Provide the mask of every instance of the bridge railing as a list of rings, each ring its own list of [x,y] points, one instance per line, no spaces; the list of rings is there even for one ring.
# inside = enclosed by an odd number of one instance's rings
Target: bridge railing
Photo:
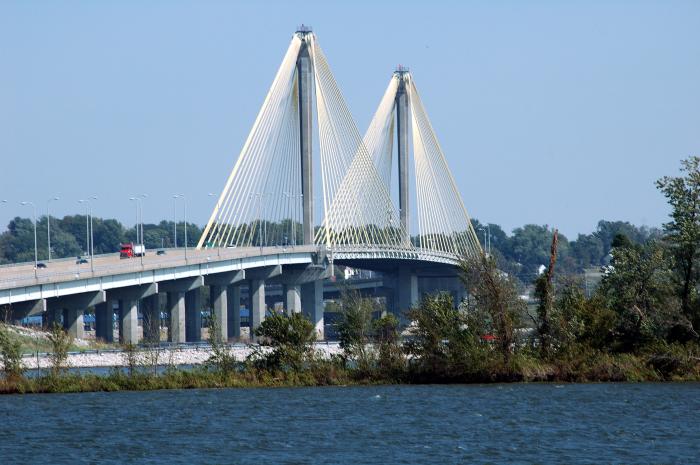
[[[307,252],[311,250],[316,250],[316,246],[297,246],[295,247],[266,247],[262,249],[256,247],[204,249],[199,251],[191,250],[185,259],[184,249],[177,249],[182,251],[176,257],[170,256],[156,256],[154,251],[142,261],[138,257],[126,259],[106,264],[99,264],[95,261],[91,269],[89,264],[77,265],[73,268],[56,271],[46,269],[38,270],[36,277],[33,269],[20,271],[23,274],[13,274],[7,277],[0,277],[0,289],[8,289],[34,285],[47,284],[82,279],[86,279],[133,272],[149,271],[166,268],[173,268],[178,266],[197,265],[227,260],[299,252]],[[107,254],[108,257],[115,254]]]

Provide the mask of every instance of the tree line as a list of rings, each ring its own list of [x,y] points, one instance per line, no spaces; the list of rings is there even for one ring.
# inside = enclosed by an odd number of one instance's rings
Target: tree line
[[[89,237],[88,230],[90,224],[87,215],[69,215],[62,218],[51,217],[50,227],[52,258],[74,257],[87,254]],[[0,264],[34,261],[34,225],[32,219],[16,217],[10,221],[5,232],[0,235]],[[92,217],[92,241],[95,254],[119,252],[121,243],[136,242],[136,231],[134,227],[127,227],[115,219],[107,219]],[[164,220],[157,224],[143,224],[143,239],[147,248],[174,247],[175,228],[177,231],[177,245],[183,248],[185,244],[185,222],[176,223]],[[48,259],[48,231],[47,216],[37,217],[37,252],[40,261]],[[196,246],[202,231],[196,224],[187,223],[187,242],[190,247]]]
[[[577,239],[569,241],[563,234],[559,234],[559,265],[562,273],[571,274],[581,273],[584,268],[609,264],[609,257],[615,235],[622,234],[635,244],[642,244],[661,237],[661,229],[638,227],[627,222],[600,220],[594,233],[578,235]],[[547,263],[552,230],[549,226],[529,224],[516,228],[508,236],[498,224],[489,223],[491,250],[501,270],[518,277],[524,284],[534,280],[540,266]],[[51,240],[52,258],[72,257],[85,254],[87,249],[89,219],[84,215],[69,215],[62,218],[51,217]],[[34,227],[32,219],[17,217],[10,221],[5,231],[0,236],[0,264],[34,261]],[[120,243],[136,241],[135,228],[126,226],[115,219],[92,217],[93,242],[95,254],[118,252]],[[302,242],[302,228],[300,224],[291,225],[291,219],[278,223],[266,222],[260,225],[254,224],[249,235],[251,245],[288,245]],[[185,225],[180,221],[175,229],[173,221],[164,220],[157,224],[144,224],[144,242],[147,248],[172,247],[177,233],[177,246],[184,247]],[[39,261],[48,259],[47,216],[37,218],[37,244]],[[196,246],[203,229],[192,223],[187,223],[187,242],[190,247]],[[472,223],[481,241],[484,242],[483,230],[487,226],[474,219]]]
[[[487,227],[490,231],[491,252],[502,270],[517,277],[524,283],[529,283],[539,274],[540,266],[548,264],[553,228],[547,225],[528,224],[514,229],[511,235],[506,234],[500,226],[492,223],[483,224],[474,218],[472,224],[483,246],[487,250],[488,234],[484,240],[484,231]],[[640,227],[624,221],[616,221],[600,220],[594,232],[587,234],[579,234],[575,240],[570,240],[563,234],[559,233],[558,252],[559,258],[558,263],[560,272],[567,275],[580,274],[586,268],[609,265],[615,236],[624,235],[632,244],[642,244],[661,238],[662,230],[658,228]]]

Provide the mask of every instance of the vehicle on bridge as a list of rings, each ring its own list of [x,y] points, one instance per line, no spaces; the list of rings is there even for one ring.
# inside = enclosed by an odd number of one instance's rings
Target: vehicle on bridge
[[[140,257],[145,256],[145,247],[144,245],[129,243],[120,244],[120,258],[127,258]]]

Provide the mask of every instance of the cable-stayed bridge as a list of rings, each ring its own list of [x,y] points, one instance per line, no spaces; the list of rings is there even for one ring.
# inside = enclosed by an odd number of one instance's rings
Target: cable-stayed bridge
[[[313,33],[304,28],[294,35],[253,126],[199,242],[198,247],[218,247],[268,245],[282,241],[325,246],[337,259],[368,252],[375,256],[398,257],[409,256],[421,259],[454,261],[458,257],[480,253],[480,245],[409,71],[402,67],[394,73],[364,139],[359,133],[331,71],[327,60]],[[395,135],[398,171],[398,204],[391,200],[391,183]],[[410,196],[409,155],[411,144],[413,148],[416,195]],[[418,220],[415,235],[410,235],[410,200],[415,202]],[[314,135],[318,137],[319,161],[314,167]],[[322,212],[319,225],[315,228],[314,214]],[[321,194],[313,192],[319,185]]]
[[[250,327],[259,325],[272,303],[270,286],[278,288],[284,308],[290,312],[304,311],[323,337],[324,281],[333,275],[335,264],[377,271],[384,273],[382,288],[373,290],[373,295],[384,297],[390,310],[402,313],[417,301],[420,291],[451,290],[458,299],[461,295],[455,277],[460,258],[483,253],[410,71],[402,66],[394,72],[364,138],[360,135],[319,43],[311,30],[303,26],[294,34],[260,110],[195,250],[173,251],[167,258],[153,256],[120,261],[113,256],[95,257],[88,270],[74,269],[71,263],[54,262],[46,271],[19,266],[0,269],[0,303],[14,318],[41,313],[47,322],[59,321],[76,336],[81,336],[83,311],[95,307],[96,335],[110,342],[114,337],[112,321],[116,310],[121,341],[133,342],[159,334],[150,324],[166,314],[171,342],[198,341],[201,337],[201,287],[208,286],[224,339],[240,337],[240,304],[250,309]]]

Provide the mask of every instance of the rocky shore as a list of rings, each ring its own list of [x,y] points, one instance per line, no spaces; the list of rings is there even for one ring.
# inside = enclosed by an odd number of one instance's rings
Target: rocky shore
[[[213,353],[208,345],[194,345],[190,346],[164,347],[156,349],[138,348],[135,359],[138,365],[200,365],[207,361]],[[111,367],[128,365],[126,353],[121,350],[93,350],[79,353],[70,353],[68,357],[68,366],[73,368]],[[52,365],[47,354],[26,354],[22,360],[27,369],[48,368]],[[340,354],[341,350],[337,343],[330,343],[320,342],[315,344],[315,350],[323,357],[329,357],[334,354]],[[235,359],[241,361],[250,355],[256,346],[245,344],[235,344],[230,346]]]

